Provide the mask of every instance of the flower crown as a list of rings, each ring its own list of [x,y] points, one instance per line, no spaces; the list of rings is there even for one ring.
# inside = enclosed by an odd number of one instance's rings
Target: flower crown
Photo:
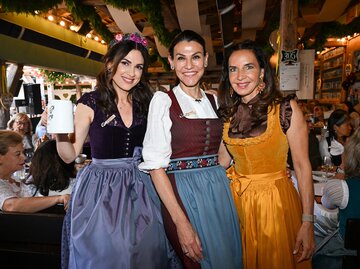
[[[147,49],[148,47],[148,41],[138,33],[130,33],[122,34],[118,33],[120,34],[116,34],[113,40],[109,43],[109,47],[111,47],[120,42],[129,40],[141,45]]]

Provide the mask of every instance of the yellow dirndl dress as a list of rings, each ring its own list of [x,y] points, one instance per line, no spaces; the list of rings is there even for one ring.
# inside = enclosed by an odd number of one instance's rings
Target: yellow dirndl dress
[[[295,262],[297,258],[293,254],[297,233],[301,225],[302,208],[300,198],[292,182],[286,176],[286,165],[288,149],[287,139],[281,128],[279,116],[280,105],[276,105],[275,109],[272,109],[268,115],[266,132],[256,137],[246,138],[232,138],[228,137],[229,123],[224,124],[223,139],[234,160],[234,165],[228,169],[228,176],[231,181],[230,186],[237,210],[239,215],[242,239],[244,268],[251,269],[272,269],[311,268],[311,261],[309,260],[299,263]]]

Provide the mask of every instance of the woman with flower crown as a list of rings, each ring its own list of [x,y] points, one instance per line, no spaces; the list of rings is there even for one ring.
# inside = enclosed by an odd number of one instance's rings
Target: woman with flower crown
[[[138,164],[141,158],[141,148],[146,128],[148,107],[152,95],[145,77],[148,63],[147,40],[137,34],[116,35],[104,59],[104,68],[97,77],[96,91],[84,94],[78,101],[75,116],[75,139],[70,141],[68,135],[56,134],[57,148],[60,156],[67,163],[72,162],[80,152],[87,135],[89,135],[93,161],[80,171],[71,198],[71,204],[64,221],[62,263],[63,268],[79,269],[120,268],[125,269],[148,268],[168,268],[166,238],[157,204],[157,197],[148,176],[138,170]]]

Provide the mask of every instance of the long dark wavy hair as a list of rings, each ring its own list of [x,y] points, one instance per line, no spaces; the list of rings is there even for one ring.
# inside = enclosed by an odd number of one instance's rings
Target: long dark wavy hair
[[[258,47],[252,40],[246,40],[238,44],[235,44],[229,48],[225,56],[225,60],[223,64],[222,76],[219,88],[218,100],[219,102],[219,115],[227,122],[234,114],[237,110],[238,106],[241,102],[241,97],[234,91],[232,97],[230,93],[231,85],[229,79],[229,59],[233,52],[241,50],[249,50],[253,52],[259,64],[260,68],[264,69],[264,75],[263,80],[266,85],[263,91],[258,95],[260,96],[259,101],[252,105],[252,110],[251,119],[255,126],[257,125],[257,121],[261,120],[262,116],[268,113],[268,106],[272,107],[277,104],[280,103],[283,98],[281,92],[276,87],[273,73],[268,58],[260,47]]]
[[[100,94],[100,96],[97,104],[105,115],[110,115],[118,111],[117,106],[118,97],[112,84],[112,80],[117,70],[120,61],[126,57],[130,51],[135,50],[140,51],[144,59],[144,64],[141,78],[139,83],[129,91],[128,97],[129,101],[136,102],[139,108],[140,117],[146,118],[148,112],[149,104],[153,94],[146,78],[147,69],[149,64],[149,57],[147,49],[142,45],[131,40],[124,40],[113,45],[103,57],[104,67],[97,77],[97,82],[96,89]]]
[[[76,176],[75,162],[70,163],[68,164],[63,161],[58,154],[56,147],[56,140],[48,140],[40,144],[40,145],[35,152],[31,162],[31,164],[29,172],[30,176],[28,182],[26,183],[35,185],[36,189],[34,196],[38,190],[43,196],[48,196],[50,190],[55,191],[61,191],[65,189],[69,186],[71,178],[75,178]]]

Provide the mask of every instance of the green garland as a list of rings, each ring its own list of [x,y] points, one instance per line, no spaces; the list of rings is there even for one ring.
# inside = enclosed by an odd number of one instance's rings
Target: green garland
[[[34,14],[35,9],[36,10],[42,11],[46,11],[49,9],[53,8],[57,5],[62,3],[62,0],[38,0],[34,1],[12,0],[0,0],[0,5],[4,10],[6,12],[24,13],[29,14]]]
[[[305,48],[309,49],[310,48],[318,50],[322,50],[324,45],[329,37],[340,38],[350,35],[351,37],[355,33],[360,33],[360,17],[356,17],[356,18],[352,20],[349,24],[342,24],[336,21],[326,23],[318,24],[318,30],[316,36],[315,43],[304,42]],[[303,40],[308,40],[308,36],[304,35]]]
[[[146,0],[105,0],[105,2],[123,10],[132,8],[140,10],[148,19],[149,22],[152,26],[156,35],[161,43],[165,46],[169,46],[174,35],[164,27],[164,20],[161,11],[161,4],[159,0],[154,0],[150,1]],[[113,35],[102,22],[100,17],[92,6],[82,4],[82,1],[78,0],[65,0],[66,5],[76,20],[89,21],[92,26],[99,35],[108,43],[113,39]],[[62,0],[39,0],[35,1],[13,0],[0,0],[0,4],[4,10],[4,11],[9,12],[33,14],[35,10],[44,11],[53,8],[57,5],[62,3]]]
[[[152,26],[157,37],[162,44],[167,47],[170,45],[172,39],[178,31],[178,29],[170,33],[164,26],[164,20],[161,11],[161,5],[160,0],[154,0],[150,1],[146,0],[105,0],[105,2],[123,10],[128,9],[138,9],[147,17],[149,22]],[[99,35],[108,43],[113,39],[113,35],[103,23],[100,17],[92,6],[82,4],[82,1],[78,0],[65,0],[66,5],[76,20],[88,21]],[[33,14],[35,10],[44,11],[53,8],[57,5],[62,3],[62,0],[39,0],[35,1],[13,0],[0,0],[0,4],[4,10],[4,11],[9,12]],[[163,62],[167,60],[157,58],[166,66]]]
[[[49,82],[53,84],[57,82],[58,83],[62,84],[64,83],[66,78],[72,78],[74,77],[70,74],[61,72],[51,71],[43,69],[39,69],[40,73],[44,75],[42,76],[45,76],[47,82]]]
[[[69,10],[72,14],[76,20],[89,21],[92,26],[99,35],[108,43],[113,39],[113,35],[103,23],[100,17],[95,10],[94,7],[87,5],[83,5],[80,0],[65,0],[66,5]]]

